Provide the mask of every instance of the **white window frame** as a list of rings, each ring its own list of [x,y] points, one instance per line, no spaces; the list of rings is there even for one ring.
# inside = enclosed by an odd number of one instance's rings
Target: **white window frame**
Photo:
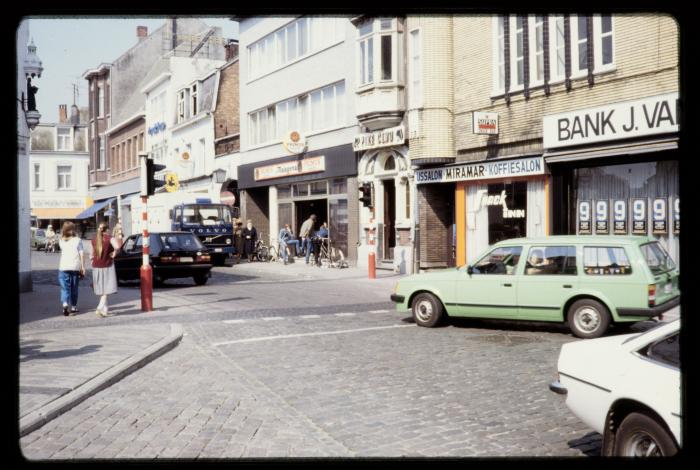
[[[566,72],[566,66],[565,62],[566,58],[566,44],[565,29],[561,38],[562,44],[557,43],[557,20],[560,19],[563,27],[564,21],[564,15],[550,15],[547,19],[549,22],[549,72],[550,70],[549,83],[551,84],[563,82],[565,80]],[[557,65],[559,48],[564,52],[564,68],[561,74],[558,73]]]
[[[195,82],[190,86],[189,93],[189,101],[190,101],[189,105],[190,115],[192,116],[196,116],[199,110],[198,96],[199,86],[199,82]]]
[[[402,69],[399,62],[399,58],[403,52],[402,40],[400,36],[403,32],[397,17],[375,17],[370,20],[372,25],[371,31],[361,34],[359,24],[356,28],[357,40],[356,51],[357,57],[356,68],[357,89],[369,89],[376,85],[397,84],[404,79]],[[382,64],[382,36],[391,36],[391,60],[391,78],[382,78],[383,69]],[[370,41],[372,45],[371,63],[372,67],[372,76],[370,81],[369,71],[370,57],[368,53]],[[382,20],[389,20],[389,28],[382,29]],[[365,52],[364,57],[362,51],[363,44]],[[362,25],[367,24],[363,21]]]
[[[375,59],[374,59],[376,48],[374,31],[371,32],[363,36],[358,39],[357,53],[358,61],[357,79],[358,87],[365,87],[373,85],[375,80]],[[371,54],[369,51],[371,43]]]
[[[98,170],[105,170],[106,168],[105,153],[105,147],[104,136],[98,136],[99,153],[98,156]]]
[[[409,65],[408,69],[409,81],[409,98],[410,108],[422,108],[422,36],[420,27],[409,31],[408,38],[409,36],[408,55]]]
[[[73,151],[73,135],[72,128],[66,127],[56,127],[56,146],[55,148],[59,151]],[[58,131],[65,131],[69,131],[67,135],[60,135]],[[61,145],[62,142],[65,145]]]
[[[593,17],[593,29],[594,51],[594,73],[600,73],[610,71],[615,69],[615,15],[610,13],[611,21],[611,31],[604,34],[611,37],[611,48],[612,60],[610,64],[603,64],[603,43],[602,22],[602,16],[596,13]]]
[[[104,115],[104,86],[98,84],[97,88],[98,112],[97,117],[103,117]]]
[[[73,165],[68,163],[57,163],[56,168],[56,190],[74,190],[73,173]],[[60,168],[68,168],[68,173],[63,173],[61,172]],[[61,186],[62,175],[63,179],[64,187]]]
[[[588,70],[579,68],[579,46],[581,42],[578,38],[578,23],[579,15],[572,14],[570,17],[570,31],[571,35],[570,39],[571,51],[571,79],[581,78],[587,76]]]
[[[33,163],[33,171],[32,175],[33,175],[32,181],[33,185],[33,190],[42,190],[42,182],[41,163]]]
[[[509,15],[510,27],[509,31],[510,37],[510,69],[511,67],[510,76],[510,85],[509,91],[519,91],[524,89],[524,68],[525,64],[524,53],[525,50],[523,46],[523,54],[522,58],[523,68],[523,83],[519,84],[517,82],[517,66],[518,60],[517,55],[517,33],[516,28],[518,15]],[[523,41],[524,39],[524,30],[523,32]],[[524,20],[528,20],[526,16]]]
[[[529,54],[529,68],[530,72],[529,77],[529,88],[540,86],[544,84],[544,59],[545,55],[544,32],[544,25],[547,20],[547,15],[528,15],[528,24]],[[542,16],[543,20],[541,24],[543,41],[542,44],[542,49],[540,53],[542,57],[542,73],[540,77],[537,77],[537,51],[536,36],[537,16]]]
[[[509,22],[509,16],[494,15],[492,18],[492,71],[494,79],[493,82],[493,95],[505,94],[505,41],[504,29],[502,32],[499,28],[502,19]],[[503,70],[503,83],[500,82],[500,71]]]

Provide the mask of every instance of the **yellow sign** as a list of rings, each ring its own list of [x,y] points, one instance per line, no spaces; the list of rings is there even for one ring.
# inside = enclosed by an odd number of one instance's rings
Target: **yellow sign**
[[[166,184],[165,183],[166,191],[169,192],[174,192],[178,190],[179,188],[179,181],[176,173],[172,172],[167,174],[165,178]]]

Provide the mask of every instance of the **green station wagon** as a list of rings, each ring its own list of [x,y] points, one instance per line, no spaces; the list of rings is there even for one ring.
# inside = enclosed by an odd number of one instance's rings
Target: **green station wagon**
[[[603,335],[612,323],[632,323],[659,316],[680,303],[678,283],[679,270],[661,244],[652,237],[632,236],[552,236],[544,238],[521,238],[505,240],[493,245],[472,264],[451,269],[408,276],[397,283],[391,300],[397,303],[397,311],[411,310],[417,326],[434,327],[445,316],[537,321],[566,322],[573,333],[580,338],[594,338]]]

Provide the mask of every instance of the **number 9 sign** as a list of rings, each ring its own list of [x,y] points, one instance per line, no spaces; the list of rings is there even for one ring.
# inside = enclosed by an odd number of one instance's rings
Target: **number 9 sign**
[[[590,201],[580,201],[579,204],[578,216],[579,220],[578,225],[578,234],[591,234],[591,205]]]
[[[613,230],[615,234],[627,234],[627,204],[626,200],[615,200],[613,203],[613,215],[614,225]]]
[[[647,235],[647,220],[646,207],[647,203],[646,199],[632,199],[632,220],[633,224],[632,229],[632,234],[639,235]]]
[[[595,207],[596,213],[596,228],[595,230],[597,234],[606,234],[609,232],[608,219],[609,218],[608,211],[608,200],[598,200]]]
[[[676,197],[673,204],[674,216],[673,230],[674,234],[678,234],[680,229],[680,212],[679,199],[680,198]]]
[[[652,232],[655,234],[666,234],[668,230],[667,221],[668,217],[667,210],[667,198],[656,198],[653,202],[652,210],[653,228]]]

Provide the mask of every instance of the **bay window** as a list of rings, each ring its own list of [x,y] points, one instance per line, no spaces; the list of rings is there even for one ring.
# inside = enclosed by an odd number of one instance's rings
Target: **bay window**
[[[398,62],[400,43],[399,37],[400,31],[400,24],[397,18],[368,18],[357,25],[358,33],[358,61],[357,68],[358,82],[360,87],[371,85],[378,81],[398,81]],[[375,64],[377,65],[378,74],[375,74]]]

